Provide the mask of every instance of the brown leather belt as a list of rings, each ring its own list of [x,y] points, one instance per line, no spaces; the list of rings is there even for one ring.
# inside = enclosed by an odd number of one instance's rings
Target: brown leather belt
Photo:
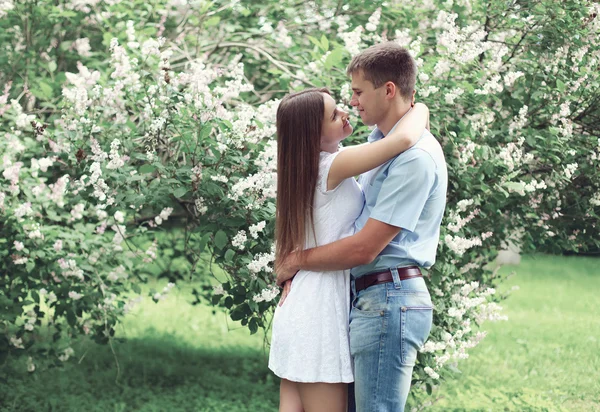
[[[355,279],[355,289],[356,293],[371,286],[384,283],[393,282],[393,277],[391,271],[387,269],[387,271],[372,273],[365,275]],[[422,277],[422,274],[418,266],[412,266],[408,267],[397,268],[400,280],[405,280],[413,278]]]

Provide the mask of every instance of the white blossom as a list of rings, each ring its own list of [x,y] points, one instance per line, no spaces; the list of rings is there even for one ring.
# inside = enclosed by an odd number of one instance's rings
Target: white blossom
[[[249,232],[253,239],[258,239],[258,233],[262,231],[265,227],[266,225],[266,221],[262,221],[258,223],[249,227]]]
[[[278,290],[280,289],[275,286],[271,286],[266,288],[262,290],[260,294],[253,297],[253,301],[258,302],[269,302],[279,295],[280,291]]]
[[[434,371],[431,367],[428,366],[424,368],[424,370],[431,378],[435,379],[439,379],[440,377],[440,375]]]
[[[244,250],[245,248],[245,243],[247,239],[246,231],[242,230],[241,230],[233,237],[232,241],[232,245],[240,250]]]

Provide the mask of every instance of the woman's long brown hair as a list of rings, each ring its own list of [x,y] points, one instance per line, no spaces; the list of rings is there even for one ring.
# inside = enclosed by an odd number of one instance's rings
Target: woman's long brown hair
[[[326,88],[313,88],[285,96],[278,107],[276,120],[278,149],[277,164],[276,234],[276,255],[277,259],[285,258],[288,254],[296,249],[304,249],[307,225],[314,228],[313,213],[313,204],[318,175],[320,150],[320,142],[324,113],[324,102],[323,93],[330,94]]]

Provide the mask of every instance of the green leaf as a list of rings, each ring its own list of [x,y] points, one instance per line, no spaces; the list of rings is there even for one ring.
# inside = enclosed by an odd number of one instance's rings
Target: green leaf
[[[200,133],[200,141],[204,141],[209,136],[212,131],[212,127],[208,125],[204,125],[201,130]]]
[[[26,269],[28,273],[31,273],[35,266],[35,262],[31,260],[29,260],[26,264]]]
[[[184,196],[187,192],[188,191],[187,188],[183,187],[181,187],[176,189],[172,192],[175,197],[180,198]]]
[[[223,249],[227,243],[228,239],[226,233],[220,230],[215,234],[214,245],[219,249]]]
[[[55,72],[57,68],[57,65],[55,61],[50,61],[48,64],[48,68],[51,73]]]
[[[336,48],[328,55],[323,66],[328,70],[340,63],[343,57],[343,49],[339,48]]]
[[[233,250],[229,249],[228,249],[225,254],[225,261],[228,262],[232,261],[233,257],[235,256],[235,252]]]
[[[149,164],[145,164],[141,166],[139,170],[139,173],[144,174],[148,173],[152,173],[157,168],[153,165]]]
[[[219,24],[221,19],[220,18],[219,16],[214,16],[205,21],[205,27],[211,27],[215,26]]]
[[[42,81],[40,81],[39,84],[40,90],[42,94],[42,97],[49,99],[52,97],[53,91],[52,87],[48,84]]]
[[[321,48],[321,44],[319,40],[316,38],[311,36],[307,36],[310,41],[316,46],[320,48]]]
[[[564,92],[565,90],[565,83],[563,82],[559,79],[557,79],[556,83],[559,91]]]
[[[198,244],[196,251],[198,253],[202,253],[204,250],[206,246],[212,235],[212,233],[207,233],[201,238]]]
[[[256,319],[257,318],[252,318],[250,321],[248,326],[250,330],[251,334],[253,334],[257,332],[258,330],[258,323]]]
[[[329,50],[329,42],[326,36],[324,35],[322,35],[320,42],[321,47],[324,52],[325,50],[325,52]]]

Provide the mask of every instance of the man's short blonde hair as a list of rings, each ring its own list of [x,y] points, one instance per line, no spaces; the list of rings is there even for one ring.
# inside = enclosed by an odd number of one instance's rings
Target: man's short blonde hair
[[[417,66],[414,59],[410,54],[408,50],[393,42],[384,42],[370,47],[360,53],[353,58],[347,69],[347,75],[361,71],[365,79],[373,83],[375,88],[381,87],[387,82],[393,82],[397,87],[401,96],[406,100],[410,100],[415,89],[417,70]]]

